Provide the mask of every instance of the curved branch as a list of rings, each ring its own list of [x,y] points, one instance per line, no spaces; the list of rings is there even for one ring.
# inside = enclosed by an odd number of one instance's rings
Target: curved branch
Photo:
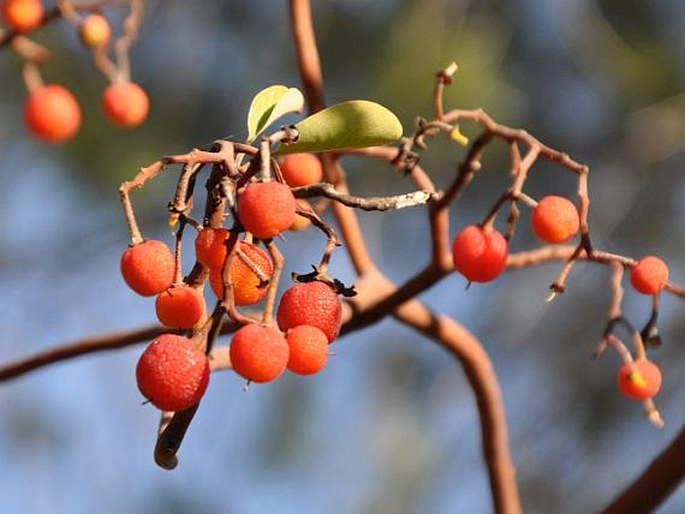
[[[484,458],[488,471],[495,513],[517,514],[522,512],[515,474],[515,469],[510,455],[507,424],[501,389],[491,361],[481,343],[461,325],[446,316],[436,316],[415,300],[404,305],[395,315],[398,320],[406,324],[432,338],[451,353],[461,364],[475,396],[480,417],[481,437]]]
[[[500,387],[490,359],[479,341],[464,327],[448,317],[436,315],[415,299],[410,299],[390,311],[386,310],[384,314],[392,314],[396,319],[427,336],[450,352],[461,363],[476,398],[479,413],[484,457],[488,469],[495,513],[517,514],[522,511],[508,441],[507,424]],[[380,298],[392,297],[397,288],[380,273],[363,277],[355,286],[359,294],[347,302],[343,317],[343,332],[350,332],[362,327],[356,323],[357,316],[363,318],[365,310],[374,308]]]

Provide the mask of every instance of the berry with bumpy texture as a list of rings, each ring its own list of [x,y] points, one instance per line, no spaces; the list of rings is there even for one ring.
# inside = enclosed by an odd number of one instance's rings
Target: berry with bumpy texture
[[[639,292],[646,295],[655,295],[663,288],[668,281],[669,275],[669,269],[663,260],[655,256],[647,256],[640,260],[631,270],[630,280],[633,287]]]
[[[91,47],[96,47],[104,44],[108,42],[111,36],[111,28],[107,18],[100,14],[96,13],[92,13],[83,18],[79,25],[79,36],[84,45]]]
[[[143,123],[147,117],[149,110],[149,100],[147,94],[138,84],[131,82],[117,82],[107,87],[103,93],[102,98],[102,105],[107,118],[115,125],[125,128],[134,128]]]
[[[277,182],[250,183],[238,196],[238,218],[245,229],[259,239],[269,239],[288,229],[293,224],[296,214],[296,201],[289,187],[285,184]]]
[[[158,295],[155,304],[156,313],[159,321],[165,326],[170,328],[185,329],[193,328],[202,318],[205,311],[205,304],[204,297],[201,292],[187,285],[183,284],[173,286]]]
[[[277,321],[281,330],[287,331],[300,325],[310,325],[320,329],[326,336],[329,344],[335,339],[340,331],[342,316],[342,304],[337,294],[330,285],[318,281],[303,283],[298,283],[285,290],[280,300],[277,312]]]
[[[551,195],[541,199],[533,210],[531,220],[533,232],[541,240],[548,243],[555,244],[567,242],[575,236],[579,229],[580,225],[579,215],[576,207],[571,201],[564,197]]]
[[[44,12],[43,3],[39,0],[6,0],[2,2],[2,17],[5,23],[9,28],[18,32],[27,32],[39,26],[43,19]]]
[[[283,159],[280,165],[281,172],[286,183],[292,187],[305,186],[321,182],[323,175],[323,168],[320,160],[314,154],[308,153],[295,153],[286,155]]]
[[[229,274],[229,279],[233,290],[234,302],[236,306],[252,305],[261,301],[268,292],[268,283],[264,282],[261,278],[269,279],[273,272],[273,265],[267,253],[257,245],[240,241],[237,248],[240,253],[236,252],[232,259]],[[224,289],[221,269],[210,269],[209,279],[211,288],[218,299],[223,299]]]
[[[636,400],[646,400],[656,395],[660,388],[662,380],[661,372],[658,366],[654,363],[648,360],[641,360],[623,364],[618,373],[617,380],[617,384],[620,392],[627,397]]]
[[[237,374],[252,382],[262,383],[272,381],[282,374],[287,366],[289,354],[289,347],[284,335],[276,329],[256,324],[248,324],[239,329],[234,335],[230,343],[229,352],[232,367]]]
[[[287,331],[286,336],[290,351],[287,367],[292,372],[303,375],[309,375],[317,373],[324,368],[327,362],[328,354],[328,340],[325,334],[319,329],[310,325],[299,325]]]
[[[147,240],[143,242],[130,247],[123,253],[120,264],[120,270],[125,281],[132,290],[143,296],[154,296],[171,287],[175,273],[175,259],[169,247],[161,241],[155,240]]]
[[[61,85],[52,84],[39,87],[32,91],[24,106],[24,118],[29,131],[36,137],[44,141],[54,143],[66,141],[71,138],[78,132],[81,122],[81,112],[78,102],[71,92]]]
[[[453,254],[453,261],[455,269],[471,282],[485,283],[495,279],[505,270],[508,253],[508,244],[505,238],[497,230],[490,228],[486,229],[476,225],[471,225],[466,227],[455,237],[452,248]]]
[[[142,395],[159,409],[166,411],[180,411],[197,404],[205,392],[208,384],[210,371],[209,361],[205,354],[199,350],[193,341],[187,337],[171,334],[164,334],[154,339],[140,357],[136,369],[137,384]]]

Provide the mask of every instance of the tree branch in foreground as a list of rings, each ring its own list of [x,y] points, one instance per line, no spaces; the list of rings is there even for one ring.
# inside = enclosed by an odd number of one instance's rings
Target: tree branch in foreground
[[[655,511],[657,507],[671,495],[680,484],[685,476],[685,426],[678,435],[669,445],[640,475],[636,480],[632,483],[603,510],[601,514],[647,514]]]

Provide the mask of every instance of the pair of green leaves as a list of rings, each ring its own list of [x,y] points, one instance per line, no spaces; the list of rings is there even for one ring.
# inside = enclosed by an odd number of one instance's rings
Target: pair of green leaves
[[[299,136],[296,142],[288,144],[282,144],[276,153],[280,155],[289,153],[333,151],[387,144],[398,140],[402,135],[403,130],[400,121],[392,112],[380,104],[365,100],[352,100],[337,104],[322,110],[294,124],[298,131]],[[247,122],[248,130],[248,142],[252,142],[265,129],[278,119],[287,114],[302,112],[304,105],[304,97],[298,89],[275,84],[259,92],[254,98],[249,109]]]

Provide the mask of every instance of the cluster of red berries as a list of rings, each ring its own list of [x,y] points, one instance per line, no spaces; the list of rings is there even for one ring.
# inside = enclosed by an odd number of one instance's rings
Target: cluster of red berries
[[[471,282],[489,282],[498,277],[505,270],[508,254],[508,242],[502,234],[490,226],[470,225],[461,230],[456,236],[453,242],[453,262],[455,269]],[[551,244],[558,244],[568,242],[578,233],[580,226],[579,214],[575,205],[565,197],[551,195],[541,199],[532,211],[531,222],[532,231],[541,241]],[[659,257],[649,256],[640,260],[631,270],[631,283],[638,292],[648,295],[658,294],[668,281],[669,271],[667,266]]]
[[[66,87],[56,84],[41,85],[31,92],[25,104],[24,111],[25,122],[29,131],[37,138],[44,141],[54,143],[67,141],[76,135],[81,125],[81,110],[78,102],[75,97]],[[102,107],[108,119],[115,125],[126,128],[133,128],[139,125],[146,119],[149,109],[149,102],[147,94],[140,86],[132,82],[120,82],[109,85],[104,91],[102,97]]]
[[[238,192],[236,215],[239,225],[232,230],[222,227],[200,227],[194,241],[195,259],[208,270],[210,289],[219,301],[227,300],[229,286],[234,306],[255,305],[264,299],[275,268],[268,253],[260,244],[238,239],[235,230],[245,231],[261,241],[266,241],[291,228],[297,217],[297,205],[289,184],[308,185],[321,180],[321,169],[317,157],[294,154],[283,160],[281,171],[288,184],[272,181],[252,181]],[[300,375],[311,375],[323,369],[327,362],[329,345],[337,336],[341,328],[342,304],[333,286],[320,280],[295,283],[283,292],[278,305],[275,324],[247,323],[234,333],[230,343],[229,354],[233,370],[249,382],[265,383],[276,379],[287,369]],[[159,240],[147,240],[127,248],[121,259],[121,272],[125,281],[132,290],[143,296],[156,296],[155,304],[158,321],[170,329],[192,329],[207,321],[205,300],[201,285],[196,287],[180,281],[176,259],[169,246]],[[158,408],[165,410],[181,410],[196,404],[204,393],[208,383],[209,365],[207,358],[191,338],[178,335],[163,335],[152,341],[141,357],[137,369],[138,385],[143,395]]]
[[[644,357],[634,361],[625,362],[618,371],[617,384],[620,392],[625,396],[632,399],[642,401],[647,400],[655,396],[661,387],[662,379],[661,372],[658,365]],[[631,268],[630,281],[634,289],[642,294],[650,296],[658,295],[668,282],[669,274],[669,269],[663,260],[655,256],[646,256],[640,260]]]
[[[488,282],[497,278],[505,269],[508,256],[508,241],[503,235],[491,226],[470,225],[461,230],[453,241],[453,262],[455,269],[471,282]],[[548,244],[566,243],[576,236],[580,227],[579,213],[575,205],[564,197],[551,195],[543,198],[536,204],[532,212],[531,221],[532,231],[537,238]],[[661,385],[661,374],[657,365],[645,358],[624,363],[618,373],[617,383],[620,392],[631,399],[646,400],[652,398],[658,391]],[[631,267],[630,282],[634,289],[640,293],[652,296],[659,294],[668,281],[669,271],[664,261],[655,256],[646,256]]]
[[[70,90],[60,84],[47,84],[31,88],[30,94],[24,106],[24,117],[27,128],[32,135],[43,141],[53,143],[64,142],[74,137],[80,128],[82,115],[78,101]],[[141,124],[147,117],[149,109],[149,100],[147,94],[138,84],[129,81],[113,82],[104,90],[101,101],[104,112],[108,120],[115,125],[125,128],[134,128]],[[19,33],[26,33],[39,27],[43,21],[45,13],[41,0],[3,0],[0,6],[3,21],[8,28]],[[90,13],[81,19],[78,25],[78,34],[84,45],[94,48],[109,43],[111,36],[111,28],[107,18],[97,13]]]
[[[317,281],[294,284],[284,292],[279,303],[277,314],[278,328],[256,324],[248,324],[239,329],[232,338],[229,351],[234,371],[251,382],[269,382],[281,375],[286,368],[295,373],[303,375],[315,374],[324,368],[327,362],[328,346],[338,335],[341,324],[342,306],[337,294],[328,284]]]
[[[508,254],[508,241],[503,235],[491,226],[470,225],[463,229],[454,239],[452,248],[453,254],[453,261],[455,269],[471,282],[489,282],[498,277],[505,270]],[[531,220],[532,231],[541,241],[551,244],[556,244],[568,242],[578,233],[580,226],[579,214],[575,205],[565,197],[551,195],[543,198],[539,201],[533,210]]]

